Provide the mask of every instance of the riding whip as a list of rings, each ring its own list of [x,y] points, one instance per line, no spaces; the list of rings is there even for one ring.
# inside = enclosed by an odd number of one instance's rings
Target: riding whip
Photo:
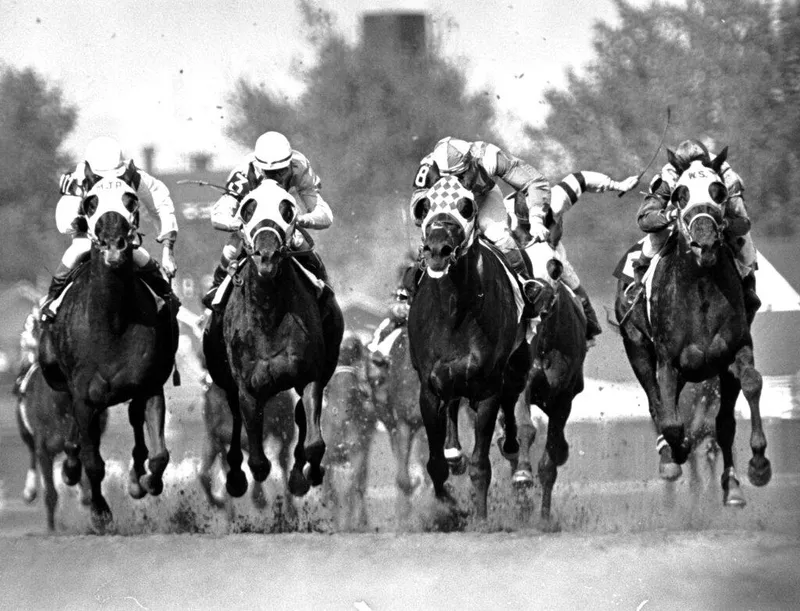
[[[671,110],[670,106],[667,106],[667,116],[665,125],[657,148],[653,156],[643,170],[638,174],[636,183],[632,189],[636,187],[643,176],[653,163],[657,157],[663,144],[670,122],[671,114]],[[618,197],[623,197],[628,191],[619,193]]]
[[[201,186],[207,186],[215,189],[226,194],[231,192],[227,188],[227,187],[213,183],[201,180],[186,179],[182,179],[175,182],[179,185],[191,184],[195,184]]]

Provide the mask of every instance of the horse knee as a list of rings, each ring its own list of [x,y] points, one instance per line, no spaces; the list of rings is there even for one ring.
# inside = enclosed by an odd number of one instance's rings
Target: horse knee
[[[752,367],[745,370],[741,376],[740,382],[742,390],[746,397],[748,398],[760,395],[763,385],[763,379],[760,373]]]

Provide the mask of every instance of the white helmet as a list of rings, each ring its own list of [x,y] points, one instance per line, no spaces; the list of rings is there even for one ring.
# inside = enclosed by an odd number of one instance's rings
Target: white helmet
[[[87,146],[84,158],[91,168],[93,172],[101,176],[106,177],[118,176],[124,172],[125,167],[125,163],[120,146],[116,140],[110,137],[102,136],[91,141]]]
[[[463,171],[467,169],[470,157],[470,144],[463,140],[446,136],[437,143],[432,153],[432,157],[442,175],[460,175]]]
[[[254,152],[255,159],[254,165],[265,171],[270,171],[282,169],[289,166],[292,156],[292,150],[289,141],[283,134],[273,131],[268,131],[260,136],[256,142]]]

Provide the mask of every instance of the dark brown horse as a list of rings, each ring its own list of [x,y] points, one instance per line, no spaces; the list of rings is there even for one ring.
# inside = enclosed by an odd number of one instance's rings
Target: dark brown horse
[[[411,360],[420,380],[419,404],[429,443],[428,472],[432,480],[436,497],[454,507],[454,499],[445,486],[449,468],[445,452],[446,437],[454,432],[460,399],[466,397],[475,413],[475,443],[469,470],[475,491],[475,513],[481,521],[487,517],[487,497],[491,478],[490,445],[499,409],[504,411],[506,441],[503,452],[512,457],[519,451],[514,405],[525,384],[531,356],[525,339],[527,323],[522,317],[522,305],[505,264],[492,248],[476,237],[477,210],[473,195],[452,177],[443,177],[430,189],[427,196],[416,202],[413,215],[422,228],[423,248],[426,270],[411,304],[408,323]],[[461,462],[459,456],[453,456],[454,466]]]
[[[212,489],[213,476],[212,469],[218,457],[221,467],[226,471],[225,453],[230,445],[233,434],[233,420],[224,390],[210,380],[205,380],[203,396],[203,417],[205,425],[205,434],[198,473],[198,480],[210,504],[217,508],[225,508],[226,498],[215,495]],[[264,440],[273,435],[279,444],[278,459],[284,481],[283,489],[287,491],[291,445],[295,430],[293,415],[295,400],[288,391],[279,393],[268,401],[264,422]],[[279,514],[283,519],[287,528],[291,528],[297,517],[296,510],[287,493],[279,499],[282,503]],[[267,502],[263,487],[259,482],[252,487],[251,498],[254,505],[260,509],[266,508]],[[246,439],[242,445],[243,451],[249,452]]]
[[[173,369],[178,333],[176,317],[170,307],[159,307],[149,289],[136,275],[132,252],[138,242],[135,220],[138,201],[134,192],[120,180],[104,179],[94,186],[82,203],[93,242],[87,270],[73,279],[72,288],[66,291],[55,320],[43,326],[40,343],[39,361],[48,384],[56,390],[69,392],[75,424],[65,447],[67,457],[63,466],[63,479],[72,486],[80,480],[82,463],[90,482],[92,490],[92,524],[98,530],[103,530],[113,517],[101,490],[106,466],[100,454],[101,414],[110,406],[129,401],[128,414],[134,433],[133,464],[130,474],[128,492],[134,498],[142,498],[146,494],[159,495],[163,488],[163,474],[170,459],[164,437],[165,404],[163,387]],[[146,422],[153,454],[149,454],[144,435]]]
[[[392,450],[396,463],[395,480],[398,490],[397,514],[401,523],[408,517],[411,507],[411,496],[422,482],[413,480],[410,474],[410,464],[414,442],[423,443],[424,439],[423,435],[424,425],[419,408],[419,378],[411,363],[409,348],[408,329],[404,326],[393,331],[384,341],[391,344],[385,359],[369,360],[369,374],[373,400],[378,419],[384,424],[389,435]]]
[[[223,311],[212,316],[203,343],[207,366],[214,381],[225,390],[233,417],[231,445],[227,455],[229,469],[225,489],[234,497],[241,497],[247,489],[247,480],[242,470],[241,427],[244,421],[250,448],[248,463],[254,479],[262,483],[269,475],[271,465],[263,450],[264,414],[269,399],[284,390],[294,389],[301,397],[295,407],[295,421],[299,429],[289,483],[290,492],[297,496],[306,494],[310,485],[322,484],[325,446],[320,427],[323,392],[336,367],[344,325],[341,311],[330,288],[310,279],[294,258],[296,253],[289,249],[298,214],[294,198],[273,181],[268,180],[248,194],[239,211],[247,256],[238,273],[236,284]]]
[[[375,411],[369,401],[365,370],[366,350],[358,336],[351,332],[346,332],[342,341],[338,365],[326,389],[326,405],[322,415],[322,426],[329,448],[326,454],[327,475],[325,479],[325,492],[333,506],[333,522],[337,530],[364,530],[369,527],[365,500],[370,453],[377,421]]]
[[[66,441],[74,422],[68,393],[55,391],[49,387],[43,376],[39,364],[34,364],[28,374],[17,404],[17,418],[20,435],[29,451],[29,463],[23,497],[27,503],[31,503],[37,498],[37,470],[41,475],[48,528],[51,532],[55,529],[55,513],[58,497],[53,475],[54,461],[59,454],[64,451]],[[92,498],[87,478],[83,477],[81,481],[81,503],[88,506]],[[100,416],[101,433],[106,430],[107,412],[102,412]]]
[[[537,434],[531,416],[531,405],[536,405],[547,415],[548,421],[545,447],[538,465],[538,475],[542,488],[541,520],[546,524],[550,522],[552,492],[557,476],[557,468],[565,464],[569,455],[569,447],[565,437],[565,427],[571,411],[573,399],[584,389],[583,367],[586,355],[586,319],[581,305],[573,293],[559,280],[562,265],[552,258],[548,264],[548,275],[556,281],[553,301],[540,313],[541,319],[530,345],[532,363],[525,392],[520,395],[516,410],[518,433],[521,449],[518,461],[512,461],[513,470],[512,481],[515,487],[524,488],[533,485],[530,449]],[[547,258],[531,254],[531,261],[541,261]],[[540,277],[544,275],[534,270],[534,276]],[[550,248],[546,245],[541,245],[546,251]],[[528,248],[539,248],[537,244]]]
[[[723,240],[723,208],[728,193],[718,175],[726,154],[727,148],[707,167],[697,160],[682,174],[670,201],[679,211],[677,227],[653,273],[652,290],[646,299],[637,300],[629,314],[624,293],[627,284],[621,280],[618,286],[616,313],[626,352],[635,374],[647,395],[650,412],[658,433],[664,440],[660,448],[660,475],[666,479],[676,479],[691,449],[690,423],[679,412],[678,399],[686,382],[702,382],[719,376],[720,406],[716,421],[716,438],[723,457],[722,489],[724,505],[742,506],[746,503],[733,464],[733,444],[736,427],[734,408],[739,392],[743,391],[750,408],[752,457],[749,464],[748,476],[753,485],[764,486],[771,478],[771,464],[765,456],[766,443],[759,406],[763,378],[754,367],[753,346],[749,323],[753,314],[746,311],[741,280],[732,253]]]

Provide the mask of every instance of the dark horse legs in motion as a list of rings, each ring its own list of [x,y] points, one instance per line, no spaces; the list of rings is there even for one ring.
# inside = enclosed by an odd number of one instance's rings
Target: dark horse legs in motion
[[[677,231],[654,272],[652,293],[647,300],[639,300],[628,316],[624,293],[625,283],[621,281],[618,288],[616,310],[626,352],[636,376],[645,391],[656,429],[666,442],[660,449],[661,458],[660,473],[665,480],[677,478],[691,448],[687,425],[679,416],[678,399],[685,384],[719,377],[721,398],[716,424],[717,441],[722,452],[724,467],[722,478],[723,501],[726,505],[743,506],[745,502],[733,464],[733,444],[736,427],[734,409],[740,390],[745,394],[751,413],[751,457],[748,474],[752,485],[764,486],[771,478],[771,465],[765,455],[766,445],[759,405],[763,378],[755,368],[749,323],[753,313],[746,311],[741,281],[731,253],[723,244],[721,204],[727,195],[718,177],[720,154],[708,169],[697,161],[683,175],[672,195],[672,202],[680,211]]]
[[[132,253],[135,237],[135,225],[123,212],[136,210],[136,197],[131,191],[107,189],[86,197],[83,205],[96,239],[92,247],[88,271],[78,276],[64,298],[55,320],[43,326],[40,343],[39,360],[46,379],[54,389],[68,392],[71,398],[74,423],[65,448],[67,456],[63,468],[64,480],[72,486],[80,480],[82,465],[90,481],[92,493],[91,507],[93,526],[102,531],[113,517],[101,490],[106,465],[100,454],[100,437],[102,429],[102,412],[109,406],[129,401],[129,419],[134,431],[133,466],[130,473],[129,494],[138,499],[148,493],[158,496],[163,488],[163,474],[170,459],[164,437],[165,404],[163,387],[173,368],[178,332],[175,312],[169,307],[158,308],[150,293],[135,274]],[[146,446],[143,431],[146,423],[152,452]]]

